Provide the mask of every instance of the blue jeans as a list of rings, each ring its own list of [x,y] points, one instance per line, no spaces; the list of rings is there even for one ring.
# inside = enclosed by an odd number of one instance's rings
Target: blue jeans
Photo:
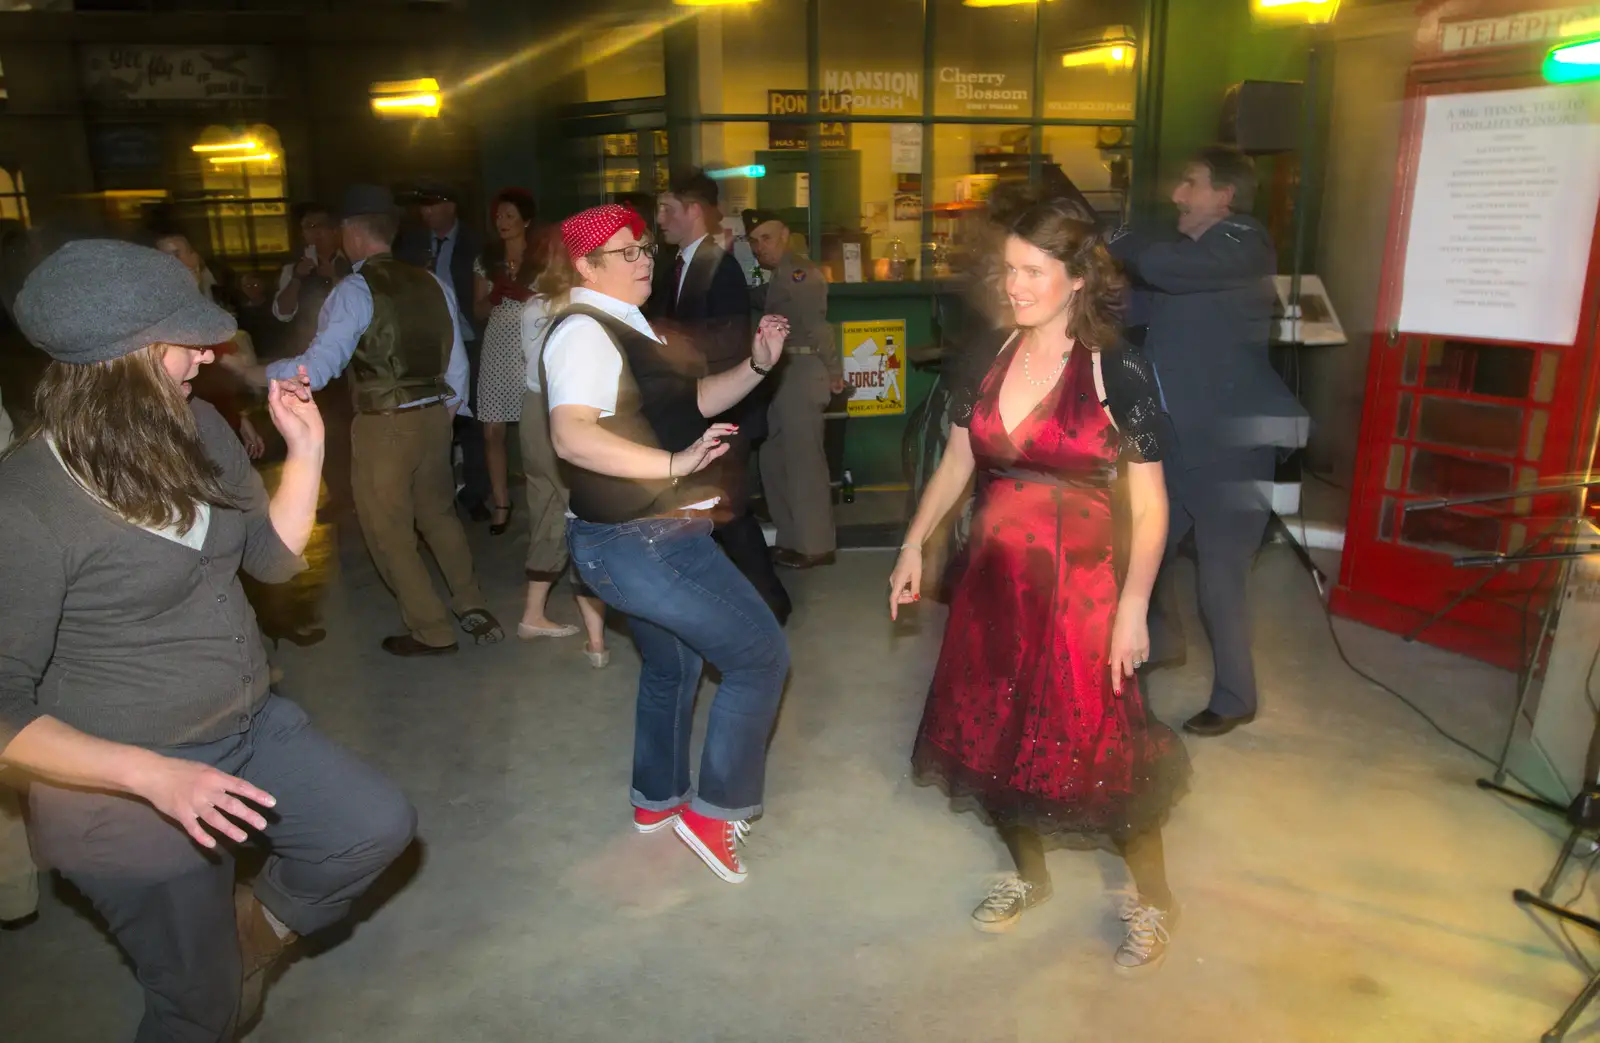
[[[711,539],[711,521],[669,517],[606,526],[569,518],[567,532],[572,562],[588,587],[609,605],[626,614],[643,662],[638,689],[632,799],[634,806],[659,812],[689,800],[693,811],[714,819],[737,820],[753,817],[761,811],[767,746],[789,667],[788,645],[777,620],[753,587]],[[707,660],[719,670],[722,680],[711,711],[701,759],[698,793],[692,785],[689,764],[695,695]]]

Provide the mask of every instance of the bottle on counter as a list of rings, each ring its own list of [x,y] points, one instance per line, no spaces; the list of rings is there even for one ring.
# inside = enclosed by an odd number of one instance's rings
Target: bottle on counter
[[[906,276],[906,252],[904,242],[898,236],[891,238],[887,250],[889,281],[904,281]]]

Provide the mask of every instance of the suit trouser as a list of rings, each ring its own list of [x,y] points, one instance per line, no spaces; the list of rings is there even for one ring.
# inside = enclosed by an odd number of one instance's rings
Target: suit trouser
[[[17,920],[27,917],[38,909],[38,871],[33,860],[21,808],[21,794],[5,785],[4,775],[0,773],[0,921]]]
[[[716,524],[712,535],[731,561],[751,583],[780,622],[786,620],[792,609],[791,601],[776,572],[759,522],[749,506],[749,469],[752,464],[750,441],[741,434],[729,440],[730,449],[719,462],[717,473],[724,486],[724,520]]]
[[[40,862],[58,870],[91,900],[130,959],[145,993],[145,1013],[135,1043],[232,1043],[241,985],[241,968],[234,910],[234,857],[226,840],[210,853],[199,848],[183,830],[142,801],[118,795],[35,784],[30,790],[34,835]],[[352,903],[410,843],[417,821],[411,804],[389,780],[316,731],[297,704],[269,695],[244,732],[216,742],[156,750],[163,755],[209,764],[254,784],[276,798],[264,836],[272,852],[254,885],[256,897],[286,926],[303,935],[328,927],[347,917]]]
[[[764,494],[777,530],[777,545],[809,556],[835,552],[836,542],[831,491],[824,439],[824,412],[831,398],[830,382],[825,365],[816,355],[794,355],[783,360],[775,396],[768,410],[769,434],[758,453]]]
[[[432,552],[451,592],[451,606],[457,615],[487,605],[476,582],[467,538],[454,506],[454,487],[450,463],[451,416],[441,405],[384,414],[360,414],[352,421],[352,484],[358,519],[380,576],[396,596],[405,625],[417,641],[438,647],[456,641],[452,618],[435,591],[432,578],[418,549],[418,532]]]
[[[1186,469],[1179,460],[1165,469],[1170,515],[1166,554],[1152,605],[1150,632],[1153,662],[1180,658],[1185,644],[1171,586],[1171,566],[1180,540],[1193,530],[1197,561],[1197,592],[1201,616],[1210,640],[1216,670],[1208,708],[1225,717],[1245,716],[1257,710],[1257,690],[1253,665],[1247,589],[1251,567],[1271,515],[1268,487],[1274,472],[1275,450],[1269,447],[1236,451],[1218,460]]]

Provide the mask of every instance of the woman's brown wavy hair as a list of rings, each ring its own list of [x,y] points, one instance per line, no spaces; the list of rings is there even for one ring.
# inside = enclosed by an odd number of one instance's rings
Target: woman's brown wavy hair
[[[176,526],[180,533],[187,533],[197,520],[199,505],[235,506],[220,482],[220,468],[206,455],[189,402],[164,369],[162,359],[169,346],[157,344],[113,360],[87,364],[50,363],[37,386],[34,399],[36,417],[24,440],[49,436],[67,467],[86,487],[128,521],[146,527]]]
[[[1127,283],[1116,261],[1110,255],[1098,226],[1094,221],[1086,219],[1080,208],[1067,200],[1054,199],[1033,205],[1015,217],[1007,229],[1008,234],[1022,239],[1063,263],[1070,278],[1083,278],[1084,284],[1072,301],[1068,333],[1079,343],[1096,350],[1113,346],[1120,341]]]

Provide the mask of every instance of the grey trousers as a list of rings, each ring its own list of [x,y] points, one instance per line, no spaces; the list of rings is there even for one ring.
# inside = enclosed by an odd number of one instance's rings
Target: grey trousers
[[[4,774],[0,772],[0,922],[23,919],[36,911],[38,903],[38,872],[31,856],[30,846],[21,810],[19,792],[7,787]]]
[[[186,833],[142,801],[103,793],[63,789],[34,783],[30,793],[36,853],[41,864],[58,870],[91,900],[132,962],[147,1002],[135,1043],[226,1043],[234,1038],[242,974],[234,916],[234,859],[225,842],[210,853],[193,844]],[[290,929],[303,935],[334,925],[348,914],[352,903],[409,844],[415,832],[415,809],[391,782],[313,729],[301,708],[273,695],[261,706],[246,733],[213,743],[158,750],[161,754],[207,763],[250,782],[277,798],[264,838],[272,853],[254,886],[257,899]]]
[[[1258,698],[1252,655],[1247,590],[1251,568],[1272,512],[1266,485],[1273,477],[1275,449],[1266,448],[1241,450],[1221,460],[1186,469],[1178,459],[1165,468],[1170,514],[1166,557],[1152,600],[1150,636],[1154,663],[1180,658],[1185,644],[1171,583],[1170,566],[1181,538],[1193,530],[1197,557],[1197,591],[1200,613],[1212,647],[1215,673],[1208,709],[1227,718],[1256,713]]]
[[[777,546],[808,555],[828,554],[836,549],[832,499],[824,440],[824,412],[831,397],[827,369],[816,355],[794,355],[782,361],[775,395],[768,409],[769,434],[758,455],[763,491],[777,531]]]

